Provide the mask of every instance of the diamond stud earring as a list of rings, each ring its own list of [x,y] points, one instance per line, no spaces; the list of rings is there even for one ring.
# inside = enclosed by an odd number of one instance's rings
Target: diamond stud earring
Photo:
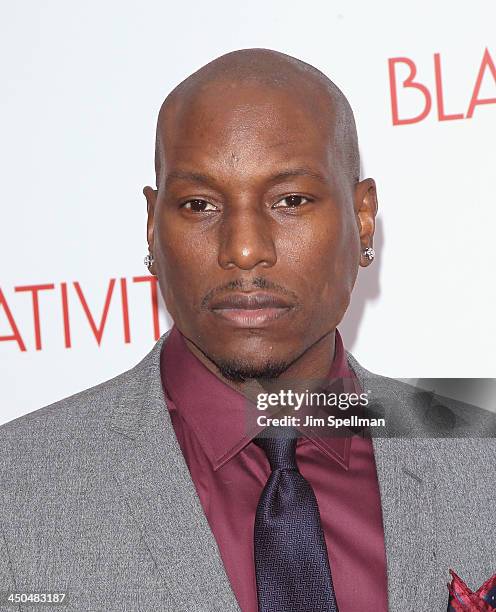
[[[144,259],[144,263],[147,268],[151,268],[150,267],[154,261],[153,257],[151,254],[147,254]]]
[[[364,249],[362,253],[363,253],[364,257],[371,261],[373,260],[375,256],[375,252],[373,248],[371,247],[366,247],[368,248]]]

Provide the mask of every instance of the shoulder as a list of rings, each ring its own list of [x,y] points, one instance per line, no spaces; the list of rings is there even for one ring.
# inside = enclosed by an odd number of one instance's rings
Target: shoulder
[[[134,367],[102,383],[12,420],[0,426],[0,478],[19,471],[21,466],[38,461],[45,463],[57,455],[58,449],[65,449],[73,454],[98,444],[113,414],[114,409],[124,399],[141,393],[143,383],[150,371],[159,367],[161,346],[167,334],[164,334],[148,354]]]
[[[40,408],[16,418],[0,426],[0,438],[4,444],[10,440],[17,439],[21,440],[25,437],[55,436],[76,431],[83,424],[89,426],[94,423],[94,419],[104,420],[106,411],[114,402],[119,389],[129,378],[130,372],[125,372],[109,380],[46,406]]]
[[[358,379],[363,390],[369,393],[370,411],[374,414],[379,414],[387,419],[387,435],[391,437],[403,436],[414,437],[475,439],[480,438],[494,438],[496,434],[496,413],[445,395],[434,393],[400,379],[396,379],[372,373],[363,367],[351,354],[347,353],[348,363]],[[467,384],[474,384],[474,379],[467,379]]]

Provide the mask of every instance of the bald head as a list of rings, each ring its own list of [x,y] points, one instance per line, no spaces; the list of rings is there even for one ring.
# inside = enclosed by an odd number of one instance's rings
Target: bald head
[[[339,88],[325,75],[314,67],[298,59],[282,53],[266,49],[245,49],[226,54],[207,64],[181,82],[166,98],[160,110],[157,126],[155,164],[157,187],[159,186],[166,155],[166,136],[174,122],[180,117],[184,120],[185,116],[198,100],[207,94],[215,93],[224,100],[239,86],[258,88],[261,98],[265,90],[277,90],[290,97],[313,117],[318,128],[328,132],[331,160],[339,159],[343,170],[348,176],[351,182],[355,183],[359,180],[360,164],[356,128],[352,110],[346,98]],[[203,117],[208,122],[208,118],[204,110]]]

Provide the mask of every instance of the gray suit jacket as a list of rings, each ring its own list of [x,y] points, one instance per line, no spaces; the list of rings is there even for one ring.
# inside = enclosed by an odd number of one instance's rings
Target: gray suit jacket
[[[17,592],[67,592],[67,608],[0,604],[0,610],[52,610],[103,611],[240,612],[171,424],[161,385],[159,362],[164,335],[140,364],[111,380],[0,426],[0,590]],[[402,383],[368,373],[348,354],[349,361],[362,386],[380,400],[373,409],[384,414],[391,437],[375,437],[373,441],[382,502],[388,573],[389,606],[391,611],[446,611],[448,571],[451,567],[475,589],[496,571],[496,542],[494,509],[496,505],[495,469],[496,449],[494,438],[478,437],[495,431],[492,417],[474,427],[464,407],[450,406],[446,414],[433,413],[444,438],[430,438],[429,401]]]

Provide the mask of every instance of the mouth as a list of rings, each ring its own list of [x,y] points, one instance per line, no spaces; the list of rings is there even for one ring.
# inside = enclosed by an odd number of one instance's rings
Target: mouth
[[[253,292],[249,293],[233,293],[215,298],[209,306],[210,311],[215,315],[229,322],[235,326],[245,328],[263,327],[278,319],[285,316],[293,309],[294,305],[282,296],[264,292]]]

